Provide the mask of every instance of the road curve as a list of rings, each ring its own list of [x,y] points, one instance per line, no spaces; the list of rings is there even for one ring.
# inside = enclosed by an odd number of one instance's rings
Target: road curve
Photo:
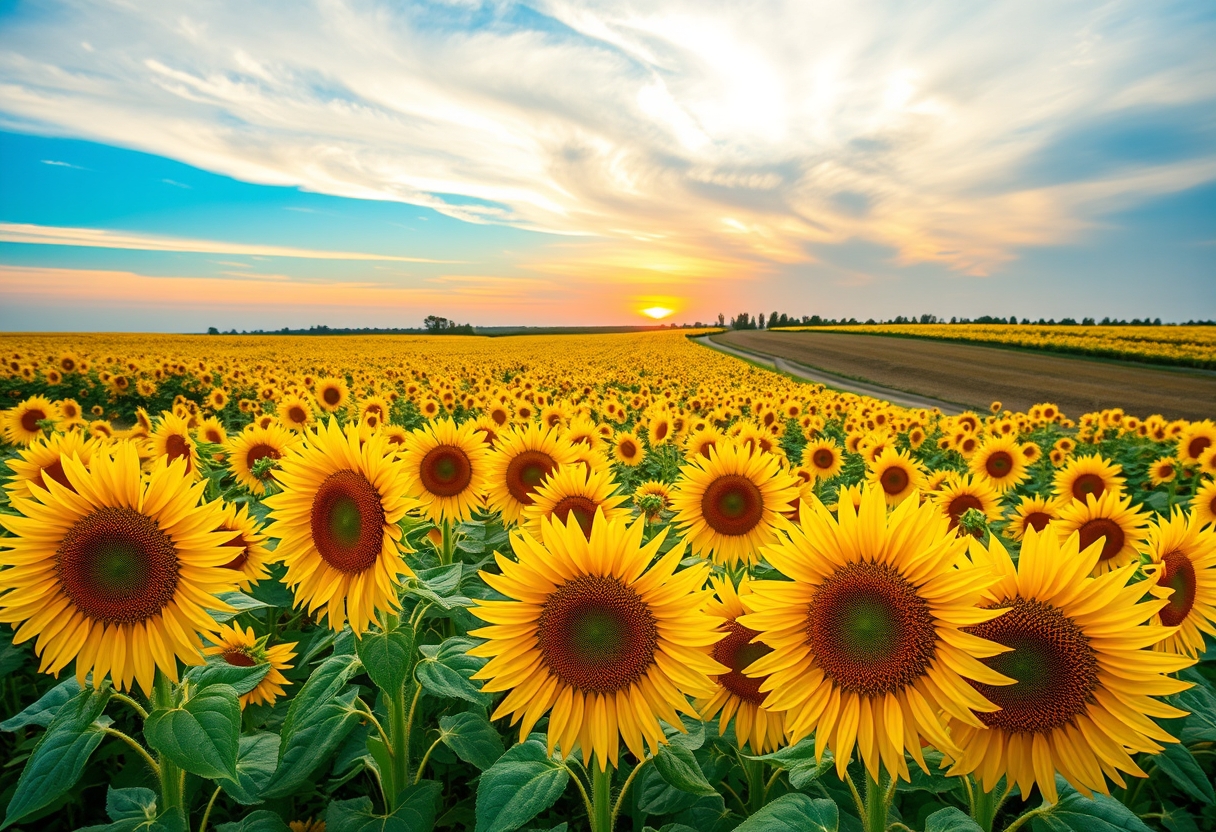
[[[841,390],[884,400],[903,407],[914,408],[939,408],[944,414],[955,415],[964,412],[964,408],[958,404],[894,389],[819,370],[776,356],[741,349],[712,341],[707,334],[692,339],[715,350],[754,362],[794,376]]]

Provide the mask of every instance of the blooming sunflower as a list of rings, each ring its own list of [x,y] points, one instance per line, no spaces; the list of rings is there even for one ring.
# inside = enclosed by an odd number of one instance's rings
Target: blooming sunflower
[[[272,705],[285,692],[284,688],[292,684],[281,672],[292,668],[291,661],[296,655],[293,651],[296,642],[266,646],[268,637],[257,638],[252,627],[242,631],[239,626],[220,625],[219,633],[212,638],[214,644],[204,649],[205,655],[221,657],[228,665],[239,667],[252,667],[268,663],[269,668],[266,674],[251,691],[240,696],[240,703],[242,708],[250,704]]]
[[[1008,534],[1015,540],[1019,541],[1023,539],[1027,531],[1032,529],[1036,532],[1042,532],[1050,523],[1058,518],[1058,501],[1040,496],[1033,495],[1022,497],[1018,505],[1014,508],[1007,527]]]
[[[475,422],[467,421],[458,426],[448,417],[430,423],[408,435],[399,456],[407,483],[407,493],[418,500],[426,516],[434,523],[466,521],[471,518],[473,510],[481,505],[486,489],[489,451]]]
[[[1177,454],[1179,459],[1184,463],[1192,464],[1197,463],[1201,454],[1207,449],[1216,444],[1216,424],[1209,420],[1191,423],[1178,437]]]
[[[1159,517],[1150,526],[1141,549],[1151,561],[1143,567],[1146,575],[1158,584],[1152,593],[1168,602],[1158,613],[1152,621],[1178,630],[1157,644],[1159,648],[1195,658],[1205,651],[1205,634],[1216,635],[1216,530],[1205,528],[1199,520],[1175,508],[1169,519]]]
[[[710,450],[708,457],[692,455],[690,463],[681,468],[672,498],[675,525],[696,556],[711,557],[718,563],[733,564],[741,562],[753,564],[759,561],[758,547],[775,540],[779,529],[789,525],[782,514],[801,493],[798,480],[780,469],[778,459],[772,455],[726,442]]]
[[[298,395],[289,395],[282,398],[276,405],[276,411],[280,420],[285,427],[293,431],[298,432],[305,430],[313,423],[315,419],[312,406],[306,399]]]
[[[267,538],[256,518],[250,514],[248,503],[240,506],[234,503],[226,503],[223,507],[220,524],[216,530],[228,533],[229,539],[223,545],[229,547],[230,559],[223,566],[238,573],[236,579],[242,590],[249,590],[251,585],[271,576],[266,566],[272,556],[266,544]]]
[[[299,441],[297,436],[279,425],[273,423],[266,427],[250,426],[228,444],[228,466],[237,482],[257,496],[264,496],[273,479],[274,467],[267,468],[258,475],[253,472],[258,462],[264,459],[281,460]]]
[[[1152,487],[1156,487],[1174,480],[1177,473],[1177,465],[1178,461],[1173,457],[1162,457],[1151,464],[1148,470],[1149,480]]]
[[[77,430],[65,434],[56,432],[35,441],[19,452],[17,457],[7,460],[7,464],[14,474],[12,480],[4,485],[10,497],[28,497],[33,495],[32,487],[47,489],[47,480],[53,480],[70,490],[74,490],[64,471],[62,458],[76,456],[87,469],[97,443]]]
[[[350,393],[347,383],[343,378],[327,377],[318,380],[314,389],[315,398],[319,406],[327,413],[331,413],[345,406],[350,401]]]
[[[996,686],[1012,681],[979,661],[1008,649],[965,633],[962,628],[992,619],[1000,612],[977,609],[981,591],[995,579],[984,570],[963,564],[967,542],[949,531],[946,521],[932,505],[906,500],[888,514],[882,489],[864,488],[859,511],[842,498],[838,522],[818,500],[803,504],[800,521],[779,543],[764,548],[764,558],[791,581],[754,581],[746,605],[752,612],[737,619],[741,625],[761,634],[754,639],[773,650],[749,665],[746,676],[769,676],[759,689],[770,694],[764,706],[784,713],[791,743],[815,733],[817,756],[830,747],[842,778],[855,746],[869,773],[877,781],[880,760],[892,777],[910,778],[905,751],[927,772],[921,749],[922,738],[942,751],[958,752],[939,715],[942,711],[980,727],[972,710],[984,712],[997,709],[967,683],[977,681]]]
[[[635,467],[643,461],[646,454],[639,437],[633,432],[620,432],[614,437],[612,453],[614,458],[617,462],[630,467]]]
[[[685,454],[687,458],[692,459],[698,457],[708,458],[712,449],[727,443],[727,438],[723,432],[712,426],[690,433],[685,440]]]
[[[216,417],[212,416],[204,420],[199,426],[196,432],[197,439],[204,443],[219,445],[225,445],[228,440],[227,434],[222,424]]]
[[[753,754],[763,754],[776,750],[785,740],[785,714],[764,707],[769,694],[759,690],[767,677],[753,677],[745,675],[746,668],[757,659],[770,653],[773,649],[767,645],[753,641],[758,633],[743,626],[736,620],[746,612],[742,599],[752,593],[748,577],[744,575],[737,590],[729,579],[715,576],[710,579],[716,593],[706,606],[706,611],[719,621],[719,627],[726,635],[713,646],[713,659],[730,670],[713,678],[718,687],[713,696],[697,703],[702,719],[707,720],[719,716],[719,734],[724,735],[733,716],[737,748],[749,745]]]
[[[310,614],[317,609],[334,630],[341,630],[347,620],[358,635],[368,628],[379,610],[396,610],[399,605],[396,589],[402,575],[413,575],[402,556],[405,549],[399,522],[417,502],[407,496],[404,472],[392,462],[393,452],[378,434],[361,444],[355,425],[343,430],[334,418],[303,435],[305,442],[290,449],[275,477],[285,490],[263,501],[271,510],[271,536],[280,539],[276,554],[288,568],[283,582],[293,589],[297,604],[306,604]]]
[[[985,591],[984,609],[1005,614],[966,629],[969,635],[1006,645],[1008,651],[984,661],[992,669],[1017,680],[1015,685],[996,687],[980,681],[971,683],[985,697],[1001,707],[999,711],[978,713],[980,724],[951,718],[951,734],[960,750],[948,752],[955,763],[949,774],[977,773],[986,792],[994,790],[1001,775],[1018,785],[1024,800],[1036,783],[1048,804],[1058,801],[1055,773],[1091,797],[1093,791],[1108,793],[1105,776],[1124,786],[1120,772],[1145,776],[1128,753],[1162,751],[1160,743],[1176,741],[1150,719],[1182,717],[1185,713],[1152,698],[1184,690],[1189,684],[1163,675],[1184,668],[1190,659],[1143,649],[1164,639],[1170,630],[1145,624],[1166,602],[1141,601],[1152,582],[1127,583],[1137,567],[1131,565],[1096,577],[1100,547],[1079,548],[1078,534],[1062,540],[1053,533],[1028,532],[1024,540],[1016,567],[997,538],[992,536],[988,549],[974,541],[970,558],[999,579]]]
[[[666,483],[654,479],[641,484],[634,493],[633,502],[646,516],[649,522],[655,522],[659,519],[661,512],[671,509],[671,487]]]
[[[164,411],[161,415],[149,439],[150,447],[153,460],[164,458],[171,462],[180,459],[184,460],[186,472],[195,479],[201,478],[202,473],[199,467],[199,457],[196,444],[192,437],[188,420],[169,411]]]
[[[134,680],[149,695],[157,668],[176,681],[178,659],[187,664],[201,664],[199,633],[215,632],[218,625],[206,609],[229,611],[231,607],[213,596],[235,589],[235,574],[221,567],[232,557],[224,534],[216,533],[221,513],[219,502],[199,505],[205,484],[193,482],[182,462],[158,461],[147,476],[141,476],[139,456],[133,442],[122,442],[105,452],[95,454],[88,469],[75,457],[61,457],[70,490],[52,478],[30,498],[15,498],[12,505],[21,515],[0,515],[0,524],[15,536],[0,541],[0,621],[16,626],[15,644],[37,636],[35,651],[41,656],[40,671],[56,675],[75,659],[77,678],[82,682],[90,672],[95,687],[108,675],[118,689],[130,689]]]
[[[709,648],[722,637],[715,620],[705,613],[707,563],[676,571],[686,547],[680,542],[654,563],[667,530],[643,546],[643,522],[610,521],[597,511],[589,540],[574,518],[566,524],[542,518],[540,542],[525,531],[516,531],[511,538],[516,561],[495,553],[501,574],[480,572],[484,580],[510,600],[482,600],[470,611],[490,625],[469,633],[486,641],[468,652],[491,660],[472,677],[484,681],[483,692],[510,691],[493,714],[494,720],[510,714],[524,739],[542,716],[549,712],[548,747],[570,757],[579,746],[585,764],[594,754],[601,770],[618,762],[620,741],[639,759],[667,742],[660,720],[683,731],[679,713],[697,716],[686,697],[712,697],[715,687],[709,676],[729,670],[710,658]]]
[[[838,475],[843,466],[843,457],[840,447],[833,441],[826,439],[819,439],[809,442],[803,449],[801,460],[802,466],[813,472],[818,480],[827,480]]]
[[[1216,524],[1216,480],[1208,480],[1198,487],[1190,505],[1192,515],[1201,526]]]
[[[881,491],[885,496],[888,505],[897,505],[909,496],[917,492],[924,479],[924,468],[906,453],[898,451],[893,447],[888,447],[871,462],[867,466],[867,476],[866,481],[872,490]]]
[[[988,438],[969,460],[969,467],[973,474],[987,479],[1000,495],[1021,483],[1027,477],[1027,465],[1025,456],[1020,450],[1016,437],[1008,435]]]
[[[670,442],[674,438],[675,434],[670,416],[665,413],[659,413],[649,419],[647,427],[647,433],[652,448]]]
[[[533,423],[519,426],[501,434],[490,461],[487,502],[491,509],[501,512],[504,523],[518,523],[524,508],[533,504],[536,489],[557,467],[575,461],[575,448],[555,431]]]
[[[1053,485],[1055,496],[1084,503],[1089,495],[1100,498],[1107,490],[1120,494],[1126,481],[1121,475],[1122,468],[1097,454],[1075,458],[1055,474]]]
[[[1131,508],[1131,497],[1121,498],[1118,492],[1110,490],[1097,499],[1090,494],[1084,503],[1076,500],[1061,505],[1058,518],[1053,524],[1062,540],[1075,532],[1079,534],[1082,548],[1086,548],[1103,538],[1097,566],[1097,575],[1122,567],[1138,558],[1137,549],[1144,537],[1148,514]]]
[[[533,503],[522,510],[521,523],[535,538],[541,537],[540,522],[542,518],[556,518],[566,525],[573,517],[584,533],[589,535],[596,512],[601,511],[608,520],[628,516],[629,510],[621,505],[628,500],[628,495],[616,495],[617,485],[608,469],[592,469],[580,464],[568,464],[558,468],[544,480],[533,494]]]
[[[990,479],[983,475],[972,475],[951,477],[944,480],[938,490],[933,496],[933,501],[948,520],[950,529],[957,529],[962,516],[969,510],[973,509],[981,512],[991,521],[1000,519],[999,496]]]
[[[44,435],[39,423],[47,420],[58,421],[59,417],[58,408],[48,399],[38,394],[19,403],[2,416],[7,417],[2,424],[5,440],[11,445],[29,445]]]

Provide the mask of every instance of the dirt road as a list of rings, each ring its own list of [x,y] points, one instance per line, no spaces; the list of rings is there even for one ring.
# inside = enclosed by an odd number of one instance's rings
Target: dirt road
[[[1216,417],[1216,373],[1208,371],[1178,370],[948,342],[843,333],[738,331],[711,336],[715,342],[775,357],[804,366],[898,390],[984,410],[995,399],[1012,409],[1025,410],[1035,403],[1054,402],[1069,416],[1116,406],[1140,418],[1157,412],[1168,418],[1204,419]]]

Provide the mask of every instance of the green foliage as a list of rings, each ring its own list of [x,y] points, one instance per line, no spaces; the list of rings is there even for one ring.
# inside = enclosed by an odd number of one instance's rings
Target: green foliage
[[[564,766],[548,756],[543,739],[532,737],[510,749],[482,774],[476,801],[476,832],[513,832],[555,803],[565,790],[570,774]]]

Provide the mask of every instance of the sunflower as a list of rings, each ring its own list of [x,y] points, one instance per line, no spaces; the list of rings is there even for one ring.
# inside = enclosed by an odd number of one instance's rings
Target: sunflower
[[[249,504],[239,505],[227,502],[223,507],[221,521],[216,530],[228,533],[228,539],[223,546],[229,547],[230,559],[223,566],[238,573],[236,580],[242,590],[249,590],[252,584],[271,577],[266,565],[273,558],[266,544],[267,538],[256,518],[250,514]]]
[[[629,499],[626,495],[616,495],[617,485],[608,469],[590,469],[580,464],[567,464],[558,468],[543,481],[533,494],[534,502],[522,510],[521,525],[536,538],[541,537],[540,524],[541,518],[555,518],[565,524],[574,519],[585,534],[590,534],[594,517],[599,510],[609,520],[628,516],[629,510],[621,505]]]
[[[14,445],[29,445],[44,435],[40,423],[46,421],[58,422],[59,417],[58,408],[48,399],[38,394],[19,403],[5,414],[0,414],[7,417],[0,426],[8,443]]]
[[[1210,420],[1191,423],[1178,437],[1177,456],[1185,464],[1192,464],[1198,462],[1200,455],[1207,449],[1216,443],[1216,425]]]
[[[80,432],[75,431],[68,433],[53,433],[46,437],[36,440],[14,458],[7,460],[7,465],[14,473],[12,480],[4,485],[11,498],[33,496],[33,487],[48,489],[47,480],[53,480],[70,490],[74,490],[64,471],[62,458],[76,456],[87,469],[97,443]]]
[[[275,553],[288,568],[283,581],[294,591],[297,605],[306,604],[310,614],[317,609],[336,632],[347,622],[361,636],[381,610],[395,610],[400,606],[396,590],[401,575],[413,576],[402,555],[405,549],[399,522],[417,502],[407,496],[404,472],[393,463],[392,451],[379,434],[361,445],[355,425],[343,430],[333,418],[303,435],[305,442],[290,449],[275,477],[285,490],[264,500],[274,522],[269,533],[280,541]]]
[[[780,469],[777,458],[769,454],[725,442],[710,450],[708,458],[695,455],[681,470],[672,499],[675,523],[681,536],[688,541],[695,556],[710,557],[721,564],[758,563],[758,547],[774,541],[780,529],[789,525],[782,514],[799,495],[800,489],[798,480]]]
[[[685,441],[685,454],[687,458],[692,459],[699,457],[708,459],[712,450],[727,443],[727,438],[723,432],[712,426],[690,433]]]
[[[826,439],[818,439],[807,443],[802,452],[801,461],[802,466],[813,472],[818,480],[828,480],[839,474],[843,466],[843,458],[840,447],[833,441]]]
[[[533,423],[516,427],[500,435],[494,454],[490,457],[489,488],[486,501],[491,509],[501,512],[504,523],[518,523],[524,508],[533,504],[536,489],[557,467],[575,461],[575,448],[554,430]]]
[[[199,504],[205,485],[194,482],[181,462],[158,461],[147,476],[141,476],[139,455],[133,442],[124,442],[93,456],[89,470],[75,457],[61,457],[70,490],[52,478],[30,498],[15,498],[12,505],[21,515],[0,515],[0,522],[14,537],[0,539],[0,621],[16,626],[15,644],[37,636],[35,651],[41,656],[40,671],[56,675],[75,659],[77,677],[82,683],[90,672],[95,687],[108,675],[119,690],[130,689],[134,680],[149,695],[157,669],[177,681],[177,658],[187,664],[202,664],[198,634],[214,632],[218,626],[207,610],[232,610],[215,595],[236,589],[234,573],[221,567],[231,558],[224,535],[212,531],[220,525],[220,503]]]
[[[1180,692],[1190,684],[1165,676],[1190,664],[1188,658],[1142,649],[1166,638],[1168,628],[1144,625],[1167,602],[1141,601],[1152,582],[1127,583],[1137,568],[1132,564],[1096,577],[1100,547],[1079,548],[1078,534],[1062,540],[1051,532],[1029,532],[1024,540],[1016,567],[997,538],[991,538],[987,549],[977,542],[971,545],[971,559],[999,579],[985,594],[984,609],[1005,614],[968,628],[968,635],[1005,645],[1009,651],[986,660],[989,667],[1016,680],[1014,686],[992,686],[980,680],[972,686],[1001,709],[977,714],[981,724],[952,715],[951,734],[961,750],[949,752],[954,762],[950,775],[976,773],[986,791],[994,791],[1002,774],[1027,798],[1036,783],[1048,804],[1057,802],[1056,772],[1089,797],[1095,791],[1107,793],[1106,776],[1124,787],[1120,772],[1145,776],[1128,753],[1162,751],[1160,743],[1176,741],[1150,718],[1176,718],[1186,714],[1151,697]]]
[[[240,696],[240,704],[242,708],[250,704],[272,705],[285,692],[284,688],[292,684],[281,672],[294,667],[289,663],[295,656],[296,642],[278,644],[271,647],[266,647],[267,637],[257,639],[252,626],[243,631],[239,626],[220,625],[220,631],[213,639],[213,645],[205,648],[204,653],[209,656],[218,656],[229,665],[237,667],[252,667],[263,664],[269,664],[269,670],[254,689]]]
[[[481,572],[482,579],[510,600],[482,600],[470,611],[490,625],[469,633],[486,641],[468,652],[491,660],[472,677],[483,680],[486,693],[509,691],[492,716],[495,720],[510,714],[525,739],[542,716],[549,712],[548,747],[570,757],[578,746],[587,765],[593,753],[601,770],[618,763],[620,741],[640,760],[667,742],[660,720],[684,731],[679,714],[697,715],[686,697],[710,697],[716,689],[709,676],[729,671],[710,657],[708,648],[721,638],[716,621],[705,613],[707,563],[676,571],[686,549],[681,542],[659,557],[666,530],[643,546],[644,522],[610,521],[597,511],[589,540],[575,519],[566,524],[542,518],[540,542],[523,530],[512,534],[515,561],[496,553],[500,574]]]
[[[57,403],[60,413],[60,419],[59,426],[60,430],[66,431],[85,424],[80,406],[76,400],[72,399],[63,399]]]
[[[276,403],[276,411],[280,420],[285,427],[296,432],[305,431],[314,421],[314,415],[312,406],[306,399],[298,395],[288,395]]]
[[[196,444],[192,437],[188,420],[171,412],[166,411],[161,414],[156,426],[149,438],[152,459],[166,458],[170,463],[180,458],[185,461],[186,471],[196,479],[202,476],[199,464],[199,457]]]
[[[448,521],[456,523],[469,520],[474,509],[481,506],[486,489],[489,451],[475,423],[467,421],[458,426],[449,417],[430,423],[408,435],[399,456],[406,480],[408,494],[419,500],[425,514],[432,522],[438,524]]]
[[[1150,465],[1148,471],[1150,484],[1154,488],[1174,480],[1177,474],[1177,468],[1178,460],[1173,457],[1161,457]]]
[[[616,434],[613,441],[613,457],[617,462],[630,467],[635,467],[643,461],[646,455],[645,451],[639,438],[634,432],[621,432]]]
[[[1159,517],[1150,526],[1141,550],[1149,557],[1150,562],[1144,566],[1144,573],[1158,584],[1152,593],[1168,602],[1152,621],[1178,630],[1158,644],[1158,648],[1196,658],[1205,651],[1205,635],[1216,635],[1216,530],[1204,528],[1199,520],[1175,508],[1169,519]]]
[[[1216,480],[1206,480],[1197,490],[1190,504],[1191,512],[1195,519],[1201,526],[1216,524]]]
[[[228,440],[227,434],[222,424],[216,417],[212,416],[204,420],[199,426],[196,432],[196,438],[202,442],[217,445],[225,445]]]
[[[664,412],[653,416],[648,420],[647,432],[651,448],[670,442],[674,438],[675,434],[670,416]]]
[[[217,387],[211,390],[208,395],[206,401],[207,407],[212,410],[217,412],[223,410],[229,402],[229,397],[227,392],[222,388]]]
[[[299,441],[296,435],[276,424],[265,427],[250,426],[228,444],[228,465],[237,482],[256,496],[264,496],[273,480],[274,466],[268,467],[258,473],[253,472],[260,460],[268,459],[274,461],[281,460]]]
[[[969,466],[972,473],[989,481],[998,493],[1002,494],[1021,483],[1027,477],[1027,463],[1014,436],[1000,436],[987,439],[969,460]]]
[[[765,707],[785,713],[791,743],[815,733],[817,756],[830,747],[842,779],[855,747],[871,776],[877,781],[880,760],[892,777],[910,778],[905,752],[926,772],[921,738],[944,752],[959,753],[941,720],[941,711],[980,727],[973,712],[997,709],[967,683],[977,681],[996,686],[1012,681],[979,662],[1007,649],[961,631],[1000,614],[977,609],[981,591],[996,578],[965,563],[966,540],[953,534],[935,507],[907,499],[888,514],[883,489],[864,488],[859,511],[842,498],[837,521],[817,499],[803,504],[800,521],[781,542],[763,549],[766,560],[791,581],[754,581],[746,605],[752,612],[737,619],[741,625],[759,633],[755,640],[772,648],[772,652],[749,665],[746,676],[769,676],[758,689],[769,694]]]
[[[1041,447],[1037,444],[1033,442],[1026,442],[1018,447],[1023,456],[1028,466],[1032,465],[1041,459],[1043,453]]]
[[[717,620],[725,636],[713,646],[713,659],[728,668],[729,672],[714,677],[717,689],[713,696],[697,703],[702,719],[708,721],[718,715],[719,735],[724,735],[733,716],[737,748],[750,747],[752,754],[764,754],[776,750],[785,740],[785,714],[764,707],[769,693],[759,691],[766,677],[752,677],[745,675],[746,668],[755,660],[772,652],[769,646],[754,641],[758,633],[741,625],[737,619],[746,612],[741,599],[751,594],[749,579],[744,575],[737,590],[728,578],[714,576],[711,580],[715,593],[705,610]]]
[[[1144,537],[1148,514],[1131,508],[1131,497],[1121,498],[1118,492],[1110,490],[1097,499],[1089,495],[1084,503],[1076,500],[1060,505],[1059,518],[1053,524],[1062,540],[1075,532],[1079,534],[1083,550],[1098,541],[1103,540],[1097,567],[1099,575],[1137,560],[1137,549]]]
[[[990,522],[1001,518],[999,496],[990,479],[982,475],[958,476],[946,479],[933,497],[933,501],[949,522],[949,528],[953,530],[957,528],[962,517],[968,510],[973,509],[982,512]]]
[[[640,485],[634,492],[633,501],[649,522],[657,522],[662,512],[671,510],[671,487],[666,483],[655,480],[650,480]]]
[[[359,403],[358,416],[360,422],[370,416],[376,417],[371,424],[377,426],[388,421],[391,407],[387,400],[379,396],[370,396]]]
[[[920,463],[913,461],[907,453],[898,451],[892,447],[888,447],[867,466],[868,471],[866,481],[872,490],[884,493],[888,505],[897,505],[918,490],[924,479],[924,471]]]
[[[1059,497],[1084,503],[1088,495],[1100,497],[1108,490],[1116,494],[1121,493],[1126,480],[1121,476],[1122,468],[1097,454],[1072,459],[1063,469],[1055,474],[1053,486],[1055,494]]]
[[[1033,495],[1022,497],[1018,505],[1014,508],[1006,530],[1014,540],[1020,541],[1024,538],[1027,531],[1032,529],[1036,532],[1042,532],[1050,523],[1058,518],[1058,501],[1040,496]]]
[[[343,407],[348,403],[350,396],[348,385],[344,379],[333,377],[327,377],[318,380],[315,387],[315,397],[318,404],[325,412],[331,413]]]
[[[600,450],[604,443],[603,438],[598,431],[596,423],[584,416],[580,416],[571,420],[561,435],[573,445],[584,444],[596,450]]]

